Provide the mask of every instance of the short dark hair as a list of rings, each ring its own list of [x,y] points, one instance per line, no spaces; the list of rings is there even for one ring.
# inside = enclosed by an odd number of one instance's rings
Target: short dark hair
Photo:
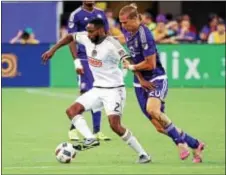
[[[93,24],[95,27],[100,28],[104,28],[105,24],[103,20],[99,18],[94,18],[96,19],[92,19],[89,23],[89,24]]]

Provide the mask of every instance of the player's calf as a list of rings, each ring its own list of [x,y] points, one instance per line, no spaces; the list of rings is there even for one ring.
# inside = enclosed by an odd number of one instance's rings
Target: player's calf
[[[66,111],[67,115],[68,116],[72,123],[76,128],[84,137],[86,139],[96,139],[96,138],[92,132],[91,131],[87,124],[85,119],[84,118],[81,114],[83,113],[85,109],[84,106],[79,103],[75,103],[69,107]]]
[[[139,159],[137,162],[140,163],[147,163],[151,161],[151,159],[150,157],[142,147],[136,138],[137,137],[134,137],[130,131],[121,126],[121,121],[120,116],[116,115],[113,115],[109,116],[109,122],[111,127],[114,132],[122,138],[122,140],[126,142],[134,151],[138,153]]]
[[[158,121],[159,120],[153,119],[151,119],[151,121],[155,128],[159,133],[167,135],[166,134],[166,133],[164,129]]]
[[[80,104],[78,103],[76,103],[72,105],[66,110],[66,113],[69,119],[71,120],[76,116],[79,114],[80,114],[84,111],[84,107]],[[72,124],[69,132],[68,133],[69,139],[75,141],[79,141],[79,138],[77,130],[73,124]]]
[[[117,135],[121,136],[125,133],[126,129],[121,126],[120,116],[116,115],[112,115],[110,116],[109,117],[109,123],[111,128]]]

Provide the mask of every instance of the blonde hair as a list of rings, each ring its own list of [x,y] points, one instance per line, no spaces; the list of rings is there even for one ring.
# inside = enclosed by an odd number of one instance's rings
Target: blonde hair
[[[137,8],[137,5],[134,3],[127,5],[122,8],[119,13],[119,17],[120,16],[127,14],[128,15],[128,19],[132,19],[137,17],[140,18],[140,15],[137,10],[138,6]]]

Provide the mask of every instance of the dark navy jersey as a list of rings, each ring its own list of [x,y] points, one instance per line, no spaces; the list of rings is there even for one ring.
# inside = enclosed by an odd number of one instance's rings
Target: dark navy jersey
[[[129,32],[124,29],[122,29],[123,32],[126,39],[128,50],[129,48],[130,54],[134,63],[137,64],[145,60],[145,57],[150,56],[154,54],[156,54],[156,67],[154,70],[146,71],[141,71],[141,73],[143,76],[145,80],[150,80],[156,77],[161,75],[165,75],[165,71],[161,64],[160,59],[156,46],[155,42],[150,30],[145,26],[144,25],[140,25],[139,30],[135,33],[137,34],[133,35]],[[135,75],[134,81],[135,83],[139,83]]]
[[[86,31],[86,27],[89,21],[96,18],[102,18],[105,23],[105,29],[107,33],[109,29],[109,27],[108,22],[105,14],[103,10],[96,8],[91,12],[90,12],[86,10],[81,7],[80,7],[76,9],[76,10],[71,13],[68,23],[68,32],[70,33]],[[78,44],[78,57],[81,59],[85,59],[86,57],[86,53],[84,45]]]

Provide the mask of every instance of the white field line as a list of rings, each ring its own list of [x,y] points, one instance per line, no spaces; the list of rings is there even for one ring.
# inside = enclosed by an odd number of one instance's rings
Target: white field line
[[[79,169],[96,168],[110,168],[114,167],[121,168],[131,168],[135,166],[133,165],[125,165],[121,166],[115,165],[101,165],[95,166],[97,165],[81,166],[76,166],[76,164],[70,164],[73,166],[68,166],[68,164],[66,164],[66,166],[34,166],[17,166],[1,167],[4,169],[48,169],[52,168],[57,169],[75,169]],[[225,166],[224,165],[204,166],[195,166],[195,164],[192,168],[192,166],[179,166],[176,168],[183,169],[193,168],[196,169],[208,169],[219,168],[223,168],[224,170]],[[144,166],[143,168],[145,168]],[[151,164],[150,165],[151,167]]]
[[[56,93],[48,91],[35,89],[25,89],[26,92],[31,94],[35,94],[44,96],[55,97],[69,99],[76,99],[77,96],[72,94],[60,93]]]

